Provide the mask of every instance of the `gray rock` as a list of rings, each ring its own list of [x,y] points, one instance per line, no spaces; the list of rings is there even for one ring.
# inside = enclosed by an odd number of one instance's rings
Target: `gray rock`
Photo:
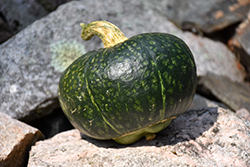
[[[202,76],[201,82],[204,86],[207,89],[217,98],[222,102],[228,106],[235,111],[240,110],[238,109],[244,108],[250,111],[250,85],[249,83],[239,82],[234,82],[229,79],[230,78],[215,75],[210,73],[206,74],[203,78]]]
[[[55,110],[50,114],[48,115],[30,122],[29,121],[29,125],[34,127],[40,130],[46,138],[50,138],[56,134],[61,132],[64,131],[69,130],[74,128],[68,120],[65,115],[61,109],[62,108],[59,108]]]
[[[64,3],[71,1],[73,0],[35,0],[44,6],[44,8],[48,11],[53,11],[59,6]]]
[[[57,8],[58,6],[72,0],[31,0],[21,1],[15,0],[3,1],[4,0],[0,1],[0,44],[2,43],[21,30],[36,20],[41,18]]]
[[[40,3],[39,3],[35,0],[27,0],[23,1],[17,0],[11,0],[5,1],[1,0],[0,3],[0,10],[5,17],[12,32],[15,33],[21,30],[36,20],[41,18],[47,14],[48,14],[48,11],[45,10]]]
[[[12,35],[10,28],[7,22],[4,17],[5,16],[1,16],[1,10],[0,12],[0,44],[9,39]]]
[[[43,139],[43,136],[41,132],[34,128],[23,123],[13,119],[9,116],[1,112],[0,113],[0,166],[3,167],[17,167],[26,166],[27,164],[29,151],[31,146],[32,145],[37,141]]]
[[[247,19],[242,23],[239,25],[236,32],[237,32],[231,41],[229,41],[229,45],[230,47],[235,53],[239,58],[241,63],[245,66],[249,74],[248,79],[250,79],[250,39],[250,13],[249,11]]]
[[[220,108],[206,108],[201,110],[190,110],[177,118],[164,130],[158,133],[156,139],[149,141],[142,139],[136,143],[126,146],[118,144],[112,141],[101,141],[89,138],[80,134],[78,130],[67,131],[59,134],[48,140],[38,142],[33,146],[30,152],[28,167],[39,166],[126,166],[212,166],[239,166],[246,167],[250,165],[250,122],[245,122],[230,111]]]
[[[117,25],[124,33],[128,37],[141,33],[150,32],[164,32],[173,34],[183,39],[190,47],[196,60],[198,76],[205,75],[208,70],[216,74],[230,77],[231,79],[240,81],[244,79],[244,73],[237,68],[235,56],[229,51],[225,45],[219,42],[215,42],[206,38],[200,37],[188,32],[182,32],[162,15],[148,6],[149,1],[119,1],[113,2],[112,0],[102,1],[92,0],[94,1],[83,0],[81,1],[73,1],[61,6],[54,12],[40,20],[37,21],[0,46],[0,111],[5,112],[13,118],[21,119],[27,121],[46,114],[58,106],[57,93],[58,82],[63,70],[75,59],[87,51],[102,47],[101,41],[98,37],[94,37],[91,41],[84,41],[80,38],[81,22],[87,23],[97,20],[107,20]]]
[[[216,31],[224,29],[229,26],[244,20],[250,8],[250,1],[239,1],[217,0],[211,0],[207,1],[201,0],[188,0],[184,1],[180,0],[168,0],[165,10],[167,17],[171,20],[179,27],[185,30],[189,30],[198,31],[206,33],[212,33]]]
[[[223,103],[219,103],[219,102],[212,101],[200,95],[196,94],[195,95],[191,104],[189,107],[189,111],[191,109],[195,110],[193,109],[199,109],[211,107],[218,107],[227,108]]]

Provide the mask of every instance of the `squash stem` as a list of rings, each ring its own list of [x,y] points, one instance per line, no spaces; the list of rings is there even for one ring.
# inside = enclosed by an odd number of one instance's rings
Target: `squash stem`
[[[110,47],[115,45],[128,39],[124,36],[124,35],[120,30],[120,29],[113,24],[106,21],[95,21],[85,25],[87,24],[82,23],[80,24],[82,28],[81,32],[81,36],[83,40],[89,40],[95,35],[96,35],[101,38],[102,41],[104,45],[104,47]]]

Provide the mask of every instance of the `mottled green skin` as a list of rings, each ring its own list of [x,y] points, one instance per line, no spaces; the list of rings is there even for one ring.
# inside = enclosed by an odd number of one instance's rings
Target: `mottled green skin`
[[[166,119],[174,117],[184,113],[192,101],[196,88],[196,68],[193,56],[187,45],[180,39],[172,35],[163,33],[148,33],[135,36],[127,40],[112,47],[104,48],[94,51],[89,52],[78,59],[67,68],[60,79],[59,88],[59,99],[63,110],[73,125],[83,133],[91,137],[98,139],[109,139],[116,138],[129,133],[134,132]]]

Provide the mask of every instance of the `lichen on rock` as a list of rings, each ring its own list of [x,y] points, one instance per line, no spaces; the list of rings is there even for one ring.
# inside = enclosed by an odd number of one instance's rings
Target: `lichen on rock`
[[[51,57],[51,61],[50,63],[53,68],[57,71],[62,72],[73,62],[78,58],[83,55],[86,51],[84,45],[83,45],[76,41],[68,41],[64,39],[64,40],[59,41],[50,45]]]

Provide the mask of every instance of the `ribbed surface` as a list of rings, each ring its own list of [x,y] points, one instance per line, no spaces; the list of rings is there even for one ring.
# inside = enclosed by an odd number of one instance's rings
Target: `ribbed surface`
[[[59,86],[59,97],[62,108],[74,126],[87,135],[99,139],[108,139],[117,137],[143,128],[165,119],[180,115],[187,109],[193,98],[196,87],[196,68],[192,54],[185,43],[177,37],[168,34],[158,33],[149,33],[147,34],[140,34],[112,47],[105,48],[90,52],[84,55],[74,62],[64,73],[61,78]]]

